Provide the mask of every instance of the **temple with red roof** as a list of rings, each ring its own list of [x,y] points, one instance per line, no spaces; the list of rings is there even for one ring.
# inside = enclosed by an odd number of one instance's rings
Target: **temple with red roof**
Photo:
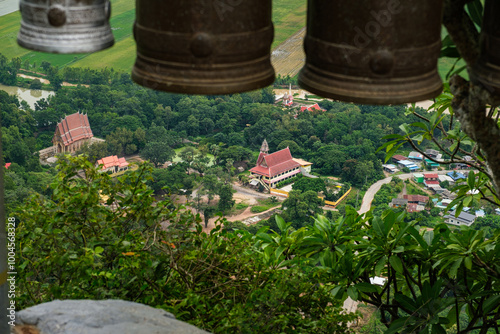
[[[315,104],[308,107],[304,106],[301,107],[300,111],[302,112],[307,111],[311,112],[315,110],[320,111],[326,111],[320,107],[318,103],[315,103]]]
[[[56,147],[56,153],[73,153],[79,150],[85,143],[89,143],[93,136],[88,119],[88,116],[79,112],[65,117],[61,122],[57,124],[56,130],[52,141],[54,146]]]
[[[124,171],[128,169],[129,164],[124,157],[120,158],[119,158],[116,155],[112,156],[105,157],[97,161],[96,166],[102,165],[103,166],[100,172],[107,172],[116,173],[122,171]]]
[[[256,166],[249,170],[256,180],[257,179],[264,183],[269,188],[274,188],[277,183],[290,178],[300,173],[301,164],[294,160],[288,147],[279,151],[269,154],[268,153],[269,149],[267,141],[264,139]]]

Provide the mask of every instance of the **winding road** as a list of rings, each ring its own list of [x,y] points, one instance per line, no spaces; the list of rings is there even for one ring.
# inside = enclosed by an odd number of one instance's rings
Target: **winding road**
[[[363,198],[361,207],[358,211],[359,215],[365,213],[369,211],[373,200],[376,193],[381,189],[382,185],[390,183],[393,177],[398,177],[403,180],[410,179],[413,175],[413,173],[408,173],[406,174],[402,174],[395,176],[391,176],[384,179],[378,181],[371,186],[366,192]],[[436,173],[439,175],[444,175],[449,172],[453,172],[455,170],[443,170],[445,171],[429,172],[427,173]],[[457,172],[464,172],[464,170],[457,170]]]

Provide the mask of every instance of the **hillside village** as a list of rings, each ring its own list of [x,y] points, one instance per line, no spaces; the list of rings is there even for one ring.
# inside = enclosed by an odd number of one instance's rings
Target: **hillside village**
[[[386,205],[391,208],[404,210],[410,213],[426,211],[430,215],[452,225],[464,225],[471,226],[477,218],[487,216],[484,207],[469,208],[465,206],[459,216],[455,217],[455,206],[449,207],[456,197],[451,190],[462,181],[466,181],[470,166],[466,164],[456,164],[455,170],[445,171],[437,161],[443,161],[442,154],[435,150],[429,149],[424,152],[429,158],[418,152],[410,152],[407,157],[396,153],[392,158],[393,164],[382,164],[387,179],[403,174],[407,176],[406,181],[412,188],[412,194],[408,193],[406,185],[401,193],[395,194]],[[299,175],[312,180],[322,176],[314,172],[313,163],[294,157],[289,147],[270,153],[268,143],[265,138],[254,166],[249,160],[249,169],[238,167],[233,183],[247,189],[243,195],[236,195],[235,204],[243,207],[248,202],[255,203],[264,196],[278,198],[274,206],[287,197]],[[56,164],[58,154],[70,153],[74,154],[85,145],[102,142],[105,140],[94,137],[87,116],[78,112],[67,116],[58,123],[52,141],[55,145],[40,151],[41,164]],[[121,175],[131,167],[136,169],[136,163],[143,161],[135,155],[131,166],[125,157],[112,156],[98,158],[95,164],[99,170],[115,177]],[[341,182],[320,178],[333,185],[333,194],[342,193],[333,200],[328,200],[323,192],[318,192],[318,197],[322,199],[326,210],[338,210],[335,208],[350,195],[352,188],[344,190]],[[295,103],[291,91],[275,101],[293,113],[319,111],[325,112],[316,103],[310,106]],[[248,210],[242,213],[237,213],[226,217],[230,221],[242,221],[247,225],[255,224],[269,217],[271,213],[261,214],[254,214]],[[181,161],[167,161],[159,168],[167,168]],[[197,192],[184,200],[189,203],[195,200]],[[361,202],[371,202],[374,198],[366,195]],[[488,214],[500,215],[500,209],[490,210]],[[214,227],[215,218],[209,217],[211,221],[210,228]],[[199,173],[192,169],[189,173]],[[275,209],[269,212],[280,212]],[[471,157],[463,157],[467,161]],[[450,208],[450,214],[445,213]],[[205,212],[201,211],[203,218]],[[436,216],[436,208],[439,212]]]

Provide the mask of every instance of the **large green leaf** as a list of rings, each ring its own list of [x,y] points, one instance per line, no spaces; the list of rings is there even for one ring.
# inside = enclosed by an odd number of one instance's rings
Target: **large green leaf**
[[[496,295],[489,298],[485,301],[483,305],[483,309],[484,313],[488,314],[489,313],[500,306],[500,295]]]
[[[483,6],[481,2],[481,0],[473,0],[475,1],[468,2],[466,7],[469,14],[473,22],[476,24],[478,29],[482,26],[483,16]]]
[[[398,256],[392,255],[391,257],[390,255],[389,261],[392,267],[397,272],[401,274],[402,274],[404,270],[402,261],[401,260]]]
[[[282,232],[286,230],[287,226],[287,225],[282,217],[278,215],[276,215],[275,218],[276,224],[277,222],[278,227]]]

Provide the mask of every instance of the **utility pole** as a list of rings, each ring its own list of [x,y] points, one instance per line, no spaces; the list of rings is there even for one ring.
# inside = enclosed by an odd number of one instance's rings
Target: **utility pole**
[[[6,224],[4,202],[4,165],[2,156],[1,127],[0,128],[0,333],[4,333],[6,334],[10,333],[10,328],[7,308],[9,306],[7,276],[7,245]]]

